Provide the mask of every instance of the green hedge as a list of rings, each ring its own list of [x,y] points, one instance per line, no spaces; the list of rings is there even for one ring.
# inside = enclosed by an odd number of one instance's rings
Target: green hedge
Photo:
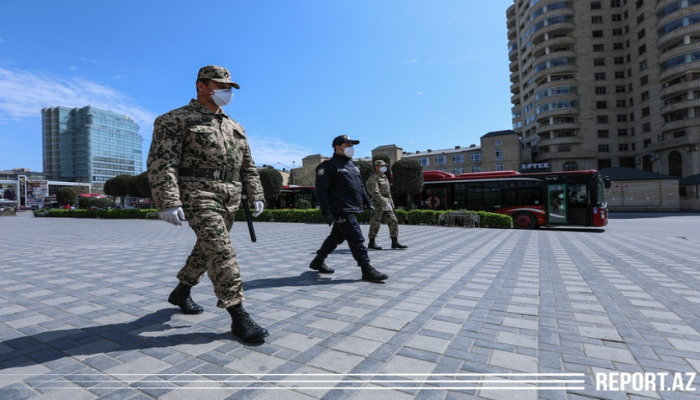
[[[113,219],[158,219],[157,214],[158,210],[154,209],[120,209],[98,210],[76,209],[77,210],[55,209],[49,210],[40,210],[34,211],[34,216],[42,216],[43,213],[48,213],[47,217],[68,218],[90,218]]]
[[[99,210],[76,210],[54,209],[52,210],[38,210],[34,212],[34,216],[39,216],[43,213],[48,213],[47,217],[91,218],[114,219],[157,219],[157,209],[121,209]],[[322,216],[319,209],[276,209],[272,210],[266,209],[262,214],[254,219],[257,222],[284,222],[307,223],[324,223]],[[418,210],[408,211],[397,209],[395,213],[400,224],[417,225],[440,225],[439,216],[450,211]],[[512,228],[513,224],[511,216],[480,211],[476,213],[480,216],[480,226],[491,228]],[[370,215],[369,211],[364,211],[357,216],[360,223],[369,223]],[[244,210],[240,209],[236,213],[236,220],[245,221]]]

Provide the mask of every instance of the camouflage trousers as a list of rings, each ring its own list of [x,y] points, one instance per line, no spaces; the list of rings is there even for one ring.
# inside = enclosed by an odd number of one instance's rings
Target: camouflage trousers
[[[398,222],[396,217],[393,211],[387,211],[377,210],[372,215],[370,221],[370,227],[369,231],[368,236],[371,239],[376,237],[382,223],[389,225],[390,237],[393,238],[398,238]]]
[[[198,284],[206,272],[212,283],[215,294],[218,299],[217,306],[223,308],[229,307],[240,303],[245,300],[240,272],[231,240],[230,233],[234,219],[234,211],[225,207],[213,207],[193,209],[185,206],[184,210],[190,226],[195,232],[197,239],[196,243],[184,266],[176,276],[181,282],[191,286]]]

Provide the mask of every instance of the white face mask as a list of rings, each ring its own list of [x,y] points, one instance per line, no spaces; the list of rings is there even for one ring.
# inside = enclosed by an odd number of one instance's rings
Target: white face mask
[[[353,157],[355,152],[353,147],[348,147],[344,149],[344,153],[346,157],[352,158]]]
[[[380,172],[385,173],[386,173],[387,169],[387,167],[385,166],[380,167]]]
[[[216,105],[220,107],[224,106],[229,104],[233,96],[232,89],[215,89],[212,94],[212,98]]]

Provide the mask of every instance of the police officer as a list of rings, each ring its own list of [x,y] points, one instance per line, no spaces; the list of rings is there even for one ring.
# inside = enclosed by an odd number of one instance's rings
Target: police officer
[[[359,144],[359,140],[353,140],[344,134],[335,138],[332,143],[334,153],[331,159],[323,162],[316,168],[316,195],[319,201],[321,211],[325,222],[333,226],[330,235],[326,238],[309,267],[321,273],[333,273],[334,269],[328,267],[324,262],[328,255],[338,247],[343,241],[347,241],[352,254],[362,271],[362,280],[371,281],[380,281],[388,279],[388,275],[381,273],[372,267],[364,242],[364,238],[357,219],[357,214],[363,211],[363,206],[367,206],[370,212],[374,212],[371,202],[366,192],[359,169],[351,160],[354,153],[354,145]]]
[[[192,99],[188,105],[161,115],[154,123],[153,138],[147,161],[149,182],[161,219],[174,225],[179,225],[186,219],[198,239],[184,266],[177,275],[179,283],[167,300],[178,307],[186,314],[200,314],[204,309],[195,303],[190,296],[191,287],[199,283],[205,273],[210,277],[218,300],[217,306],[228,310],[232,318],[231,332],[245,342],[257,342],[268,336],[268,332],[253,321],[242,305],[244,298],[241,277],[230,235],[236,209],[240,206],[243,190],[253,202],[256,217],[263,211],[263,191],[243,127],[225,114],[221,108],[229,103],[232,97],[232,88],[239,89],[239,85],[231,80],[230,72],[222,67],[211,65],[200,68],[196,83],[197,99]]]
[[[366,189],[372,201],[375,211],[371,216],[369,233],[368,236],[370,240],[368,246],[371,249],[381,250],[382,248],[376,244],[375,239],[382,223],[388,224],[392,243],[392,249],[402,249],[408,247],[398,242],[398,222],[394,212],[394,204],[391,195],[390,183],[385,174],[387,170],[386,163],[382,160],[376,160],[374,163],[374,172],[368,179],[366,183]]]

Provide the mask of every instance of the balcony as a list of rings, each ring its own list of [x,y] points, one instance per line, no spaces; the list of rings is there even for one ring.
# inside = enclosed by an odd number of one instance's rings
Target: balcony
[[[670,68],[663,72],[659,76],[659,80],[663,82],[671,80],[688,72],[694,72],[700,70],[700,61],[693,61],[695,62],[686,63],[675,66]]]
[[[692,25],[686,26],[675,30],[662,36],[658,39],[656,44],[657,48],[662,49],[668,46],[677,40],[681,39],[685,36],[700,32],[700,24],[694,24]],[[678,18],[677,16],[672,19]]]
[[[676,103],[661,106],[661,112],[664,114],[676,112],[682,110],[696,107],[700,107],[700,99],[685,99],[687,100],[680,101]],[[698,121],[698,125],[700,125],[700,121]]]
[[[676,95],[682,93],[688,92],[700,88],[700,79],[696,79],[668,86],[661,89],[660,94],[660,99],[665,99]]]
[[[583,143],[583,138],[580,136],[572,136],[568,137],[560,137],[548,139],[540,139],[538,143],[539,147],[551,146],[564,145],[577,145]]]
[[[700,122],[697,117],[693,118],[688,117],[684,119],[663,123],[661,126],[661,131],[664,133],[669,133],[685,128],[696,127],[700,127]]]

